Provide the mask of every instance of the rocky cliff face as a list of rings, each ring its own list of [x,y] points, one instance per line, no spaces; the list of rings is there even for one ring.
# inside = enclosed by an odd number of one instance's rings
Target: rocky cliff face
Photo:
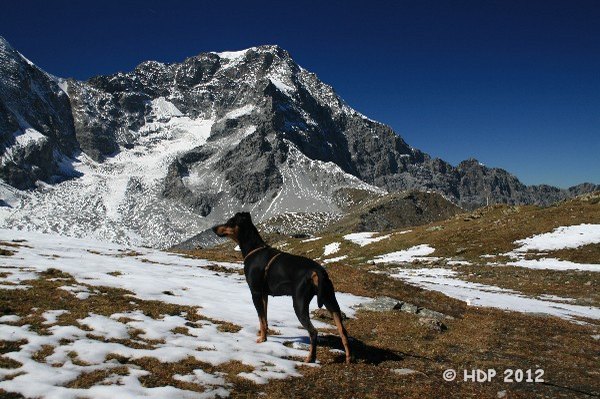
[[[32,188],[37,180],[53,182],[61,178],[73,176],[72,170],[68,167],[69,161],[64,155],[74,153],[78,148],[73,128],[74,122],[67,96],[59,86],[59,80],[46,74],[10,47],[6,41],[0,37],[0,151],[1,156],[0,167],[0,177],[9,184],[19,189]]]
[[[374,193],[411,189],[437,191],[463,207],[474,207],[488,202],[547,203],[598,187],[592,185],[563,190],[550,187],[526,187],[504,170],[484,167],[476,161],[466,161],[455,167],[409,146],[387,126],[371,120],[353,110],[313,74],[298,66],[286,51],[276,46],[262,46],[237,52],[204,53],[175,64],[145,62],[130,72],[96,77],[84,82],[59,79],[42,72],[2,40],[0,46],[0,138],[2,142],[0,176],[5,183],[0,193],[12,208],[2,210],[3,225],[81,235],[87,232],[109,240],[166,246],[189,237],[240,208],[253,212],[259,220],[286,212],[342,213],[335,199],[338,190],[352,188]],[[42,185],[42,189],[15,194],[9,186],[23,190]]]

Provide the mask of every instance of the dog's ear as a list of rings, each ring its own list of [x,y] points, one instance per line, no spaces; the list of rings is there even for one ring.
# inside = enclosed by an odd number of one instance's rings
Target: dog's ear
[[[251,216],[249,212],[242,212],[241,215],[244,221],[245,220],[251,222],[252,220],[251,221]]]

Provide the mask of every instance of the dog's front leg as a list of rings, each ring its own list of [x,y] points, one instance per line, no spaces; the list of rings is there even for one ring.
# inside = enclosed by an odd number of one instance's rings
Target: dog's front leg
[[[266,308],[267,302],[264,298],[266,297],[261,293],[252,293],[252,299],[258,315],[259,321],[259,333],[256,342],[259,343],[265,342],[267,339],[267,332],[268,328],[267,323],[267,310]]]
[[[264,315],[266,326],[267,336],[268,334],[268,295],[264,294],[262,298],[263,302],[264,311]],[[257,336],[261,336],[261,332],[260,321],[259,322],[259,327],[257,331]]]

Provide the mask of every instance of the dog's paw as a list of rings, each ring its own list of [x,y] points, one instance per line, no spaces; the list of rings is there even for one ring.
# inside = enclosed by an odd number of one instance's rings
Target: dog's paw
[[[267,337],[265,336],[259,336],[256,340],[257,343],[261,343],[266,341],[267,339]]]
[[[307,363],[315,363],[316,361],[316,356],[310,354],[305,358],[304,362]]]

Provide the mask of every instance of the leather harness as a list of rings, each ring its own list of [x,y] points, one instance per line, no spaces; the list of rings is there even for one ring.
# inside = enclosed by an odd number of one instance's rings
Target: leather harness
[[[266,281],[267,274],[269,269],[276,259],[276,258],[282,254],[282,252],[279,252],[272,257],[271,257],[267,264],[265,268],[264,274],[264,278]],[[244,257],[243,261],[245,264],[245,262],[250,256],[259,251],[269,247],[266,245],[255,249],[251,251]]]

